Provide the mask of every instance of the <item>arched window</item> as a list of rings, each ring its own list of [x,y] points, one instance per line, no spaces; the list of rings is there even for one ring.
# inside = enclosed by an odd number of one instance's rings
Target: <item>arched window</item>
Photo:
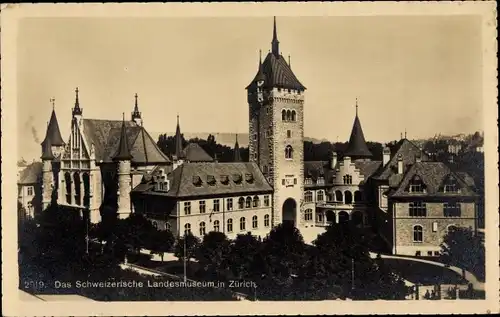
[[[311,209],[306,209],[304,215],[305,222],[306,221],[312,221],[313,219],[313,210]]]
[[[88,173],[86,172],[82,175],[84,187],[83,204],[84,206],[89,207],[90,201],[90,178]]]
[[[252,200],[252,198],[251,197],[247,197],[245,203],[245,207],[247,208],[251,208]]]
[[[354,196],[354,202],[361,202],[362,200],[362,193],[359,191],[355,191]]]
[[[322,212],[318,212],[316,215],[317,221],[319,223],[323,223],[324,217],[323,213]]]
[[[340,190],[336,190],[338,191],[335,191],[335,200],[338,202],[343,202],[343,195],[341,191]]]
[[[447,233],[449,233],[457,230],[457,227],[454,225],[449,225],[447,228]]]
[[[200,222],[199,227],[200,236],[202,236],[206,234],[206,226],[205,222]]]
[[[245,200],[243,197],[240,197],[238,201],[238,205],[239,209],[243,209],[244,208]]]
[[[287,113],[285,109],[283,109],[282,112],[282,121],[286,121],[286,117]]]
[[[327,222],[332,223],[336,223],[336,219],[335,214],[332,210],[328,210],[326,213],[326,218]]]
[[[171,231],[171,224],[167,222],[165,224],[165,230],[167,231]]]
[[[227,232],[229,232],[229,233],[233,232],[233,221],[230,217],[227,221]]]
[[[240,231],[242,231],[246,229],[246,221],[245,217],[241,217],[240,220]]]
[[[304,197],[305,202],[312,202],[313,200],[313,193],[310,191],[306,191]]]
[[[347,223],[349,220],[349,215],[348,213],[344,211],[340,211],[338,214],[338,222],[341,223]]]
[[[71,174],[68,172],[65,173],[66,196],[66,200],[68,204],[71,204],[72,186]]]
[[[252,228],[258,228],[258,218],[257,216],[253,216],[252,219]]]
[[[184,227],[184,234],[186,235],[190,233],[191,233],[191,225],[190,223],[186,223]]]
[[[345,198],[345,204],[352,204],[353,199],[352,194],[350,191],[346,191],[344,192]]]
[[[285,148],[285,158],[288,159],[292,159],[293,157],[293,148],[289,145],[288,144]]]
[[[294,110],[292,110],[291,117],[291,121],[296,121],[296,111]]]
[[[215,232],[219,232],[220,230],[220,224],[219,220],[215,220],[214,223],[213,228],[214,226],[214,230]]]
[[[77,205],[81,205],[81,181],[80,176],[78,172],[75,172],[73,175],[75,187],[75,204]]]
[[[343,183],[346,185],[351,185],[352,183],[352,176],[350,175],[344,175],[343,178]]]
[[[423,242],[423,227],[420,225],[415,225],[413,228],[413,241],[416,242]]]
[[[264,217],[264,225],[265,227],[269,227],[270,225],[270,219],[269,214],[266,214]]]
[[[287,109],[286,116],[287,121],[291,121],[291,116],[292,118],[291,113],[291,112],[292,111],[288,110]]]
[[[253,207],[259,207],[260,205],[260,201],[258,196],[254,196],[253,199]]]
[[[317,192],[317,201],[323,201],[324,199],[324,192],[321,190]]]

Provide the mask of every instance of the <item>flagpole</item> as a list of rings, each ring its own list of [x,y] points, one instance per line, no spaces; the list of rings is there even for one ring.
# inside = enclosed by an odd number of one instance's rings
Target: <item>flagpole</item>
[[[185,229],[184,236],[184,281],[186,284],[187,280],[187,269],[186,265],[187,257],[186,259],[187,254],[186,241],[186,231]]]

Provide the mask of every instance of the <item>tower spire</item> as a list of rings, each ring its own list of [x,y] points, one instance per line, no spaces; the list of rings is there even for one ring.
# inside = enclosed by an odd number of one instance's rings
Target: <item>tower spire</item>
[[[277,30],[276,21],[276,17],[274,17],[273,31],[272,48],[272,52],[275,57],[279,57],[280,54],[279,49],[279,42],[277,36]]]
[[[291,67],[291,57],[289,53],[288,55],[288,62],[290,69]]]
[[[241,162],[241,158],[240,149],[238,141],[238,135],[237,133],[235,138],[234,155],[234,162]]]
[[[132,159],[132,156],[129,149],[125,123],[125,113],[122,113],[122,124],[120,137],[119,144],[117,151],[113,158],[113,160],[118,161],[128,161]]]
[[[131,115],[132,120],[138,125],[142,125],[142,121],[141,112],[139,111],[138,104],[138,95],[136,92],[134,97],[135,99],[134,110]]]
[[[355,105],[356,111],[356,118],[358,115],[358,98],[356,97]]]
[[[76,87],[75,92],[75,108],[74,106],[72,113],[73,111],[73,116],[81,116],[82,114],[82,109],[80,108],[79,97],[79,91],[78,87]]]
[[[182,137],[180,127],[179,119],[179,115],[177,113],[177,123],[175,139],[175,154],[178,160],[179,159],[180,159],[182,155]]]
[[[345,155],[354,158],[352,159],[363,158],[367,158],[372,157],[372,154],[368,148],[365,139],[364,135],[358,115],[358,100],[356,97],[356,113],[354,122],[349,141],[347,151],[346,149]]]

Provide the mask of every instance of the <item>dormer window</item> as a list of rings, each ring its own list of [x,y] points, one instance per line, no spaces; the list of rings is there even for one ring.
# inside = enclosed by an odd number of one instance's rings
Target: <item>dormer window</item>
[[[169,182],[163,169],[160,169],[158,175],[154,177],[155,189],[155,190],[160,191],[168,191],[169,189]]]
[[[193,184],[198,187],[202,185],[202,181],[200,176],[193,176]]]
[[[319,185],[323,185],[324,183],[324,178],[323,176],[319,176],[317,180],[317,184]]]
[[[457,181],[454,177],[450,176],[445,180],[444,187],[444,192],[457,192],[458,190],[458,186]]]
[[[221,175],[221,183],[225,185],[227,185],[229,183],[229,179],[228,175]]]
[[[420,193],[424,192],[424,188],[425,186],[419,176],[415,176],[410,182],[409,188],[409,192],[412,193]]]
[[[207,175],[207,182],[210,186],[214,186],[216,183],[215,176],[211,175]]]
[[[245,181],[248,183],[253,183],[254,179],[253,176],[254,175],[250,173],[246,173],[245,176]]]
[[[237,184],[240,184],[242,180],[242,178],[241,174],[233,174],[233,182]]]
[[[311,185],[312,183],[312,179],[311,178],[307,178],[304,180],[304,184],[307,185]]]

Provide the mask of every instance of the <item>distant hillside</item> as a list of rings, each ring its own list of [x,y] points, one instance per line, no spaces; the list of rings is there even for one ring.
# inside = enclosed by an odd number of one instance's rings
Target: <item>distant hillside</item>
[[[236,135],[236,133],[227,133],[199,132],[197,133],[183,133],[186,140],[196,138],[203,139],[207,139],[208,135],[211,134],[215,136],[216,142],[222,145],[230,146],[230,147],[234,146]],[[238,142],[241,147],[247,147],[249,138],[248,133],[238,133]],[[305,137],[305,141],[310,141],[314,143],[318,144],[322,142],[330,142],[325,139],[321,139],[323,140],[313,138]],[[158,140],[158,136],[163,133],[157,132],[152,132],[150,133],[154,140]],[[175,132],[166,132],[167,136],[175,135]]]

